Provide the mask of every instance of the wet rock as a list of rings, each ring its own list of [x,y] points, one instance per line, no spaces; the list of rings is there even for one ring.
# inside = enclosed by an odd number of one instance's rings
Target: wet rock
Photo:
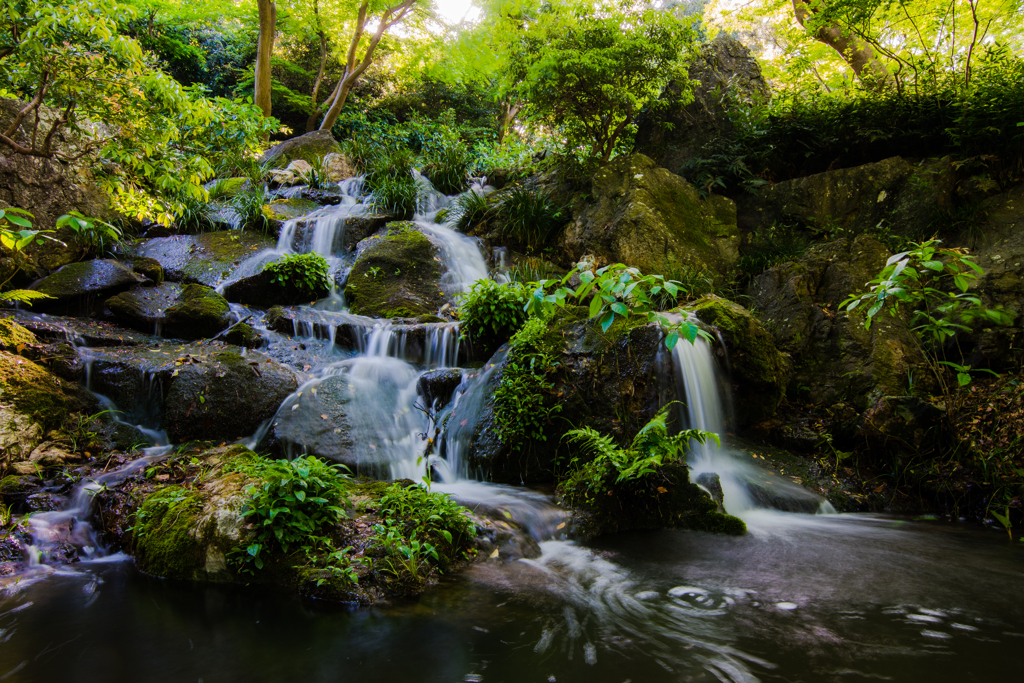
[[[724,492],[722,488],[720,478],[718,474],[709,472],[705,472],[698,475],[694,478],[694,483],[705,489],[717,505],[719,512],[724,512]]]
[[[376,214],[362,214],[364,215],[349,216],[341,220],[341,227],[334,232],[334,241],[330,246],[331,253],[338,254],[355,251],[359,243],[382,229],[391,220],[388,216]],[[293,243],[305,251],[311,250],[316,224],[315,220],[299,221],[296,231],[295,239]]]
[[[112,297],[106,301],[106,306],[121,323],[144,332],[152,332],[167,321],[166,310],[179,302],[184,286],[180,284],[167,282],[154,287],[134,287],[130,290]]]
[[[228,285],[224,290],[225,297],[232,302],[265,307],[302,304],[310,304],[330,294],[330,290],[325,287],[320,288],[316,293],[312,294],[290,281],[284,283],[276,282],[276,274],[266,271],[262,271],[253,275],[242,278]]]
[[[110,398],[126,412],[131,423],[160,424],[174,443],[195,439],[235,439],[253,434],[260,425],[274,415],[281,402],[298,387],[298,377],[293,370],[255,351],[243,356],[238,349],[214,342],[205,344],[163,345],[139,348],[95,350],[92,373],[93,387]]]
[[[19,348],[29,344],[34,344],[37,340],[34,334],[24,327],[11,319],[0,318],[0,349],[17,354]]]
[[[718,281],[727,279],[739,260],[740,235],[736,222],[736,209],[732,200],[713,195],[702,201],[697,190],[682,178],[662,168],[643,155],[619,156],[597,172],[593,179],[593,198],[575,212],[574,221],[567,226],[562,238],[562,244],[567,256],[575,262],[587,255],[593,255],[598,266],[619,262],[636,267],[647,273],[663,273],[677,271],[683,267],[705,272]]]
[[[345,295],[353,314],[384,318],[404,318],[435,313],[447,299],[439,285],[443,272],[438,256],[439,250],[424,234],[416,230],[413,223],[389,223],[387,231],[364,240],[359,246],[359,253],[347,279]]]
[[[688,65],[688,76],[693,85],[694,101],[684,106],[657,111],[647,115],[640,124],[636,137],[635,150],[651,157],[661,166],[677,174],[682,174],[688,161],[701,155],[703,146],[716,137],[729,134],[732,129],[728,112],[732,107],[747,107],[754,103],[768,101],[769,89],[757,61],[746,46],[724,31],[712,41],[701,46],[700,54]],[[681,85],[673,81],[665,88],[675,96],[679,94]]]
[[[45,492],[41,492],[27,496],[25,503],[27,511],[32,512],[45,512],[61,510],[66,502],[66,498],[57,494]]]
[[[856,236],[881,224],[896,234],[918,239],[925,238],[934,232],[933,225],[942,213],[953,208],[955,178],[950,159],[932,160],[915,165],[900,157],[893,157],[879,162],[821,173],[764,186],[757,195],[740,198],[740,226],[745,231],[764,229],[771,225],[798,224],[807,228],[816,236]]]
[[[131,346],[149,342],[149,336],[104,321],[48,315],[31,317],[21,316],[16,318],[18,324],[30,331],[40,339],[61,342],[73,341],[74,343],[90,347]],[[0,311],[0,317],[5,314]]]
[[[700,321],[716,328],[721,334],[727,349],[727,366],[732,384],[732,394],[737,427],[744,427],[761,422],[774,414],[784,394],[791,371],[789,359],[776,348],[775,340],[747,308],[713,295],[707,295],[688,307]]]
[[[162,267],[168,281],[184,283],[195,283],[215,287],[225,280],[241,262],[263,250],[273,248],[277,241],[268,236],[252,231],[227,230],[194,235],[179,235],[149,239],[129,247],[131,254],[155,259]]]
[[[263,339],[258,331],[246,323],[241,323],[231,327],[223,337],[226,342],[234,345],[249,348],[255,348],[263,345]]]
[[[143,278],[118,261],[110,259],[98,259],[66,265],[45,278],[32,288],[53,298],[34,302],[34,309],[43,310],[88,308],[99,299],[123,290],[141,282]]]
[[[357,175],[355,167],[351,160],[343,154],[336,152],[332,152],[325,155],[323,159],[323,163],[326,169],[331,182],[337,183]]]
[[[213,337],[228,327],[232,322],[229,304],[226,299],[211,288],[200,284],[191,284],[184,287],[179,297],[179,301],[165,310],[169,333],[185,338],[204,338]]]
[[[943,428],[946,415],[945,405],[924,400],[915,396],[887,396],[879,400],[874,406],[864,413],[861,432],[871,452],[894,457],[918,457],[922,454],[938,453],[944,437]]]
[[[132,269],[154,283],[159,284],[164,281],[164,272],[160,262],[155,259],[146,257],[134,257],[130,261]]]
[[[911,333],[887,316],[879,316],[869,330],[865,330],[861,313],[839,311],[839,304],[851,293],[864,291],[864,285],[883,268],[890,252],[872,237],[861,236],[853,240],[839,239],[816,246],[800,259],[765,271],[754,280],[749,290],[752,304],[765,327],[774,337],[778,349],[791,355],[793,370],[787,389],[788,399],[827,404],[846,401],[862,412],[884,396],[905,394],[911,381],[920,389],[928,387],[931,380],[924,360]]]
[[[307,199],[294,198],[275,200],[263,206],[263,213],[274,231],[279,231],[284,223],[289,220],[307,215],[320,208],[318,204]]]
[[[334,376],[326,379],[282,406],[274,421],[273,434],[280,444],[286,455],[311,454],[348,465],[355,470],[359,463],[351,433],[351,425],[346,414],[346,406],[352,399],[352,390],[344,376]]]
[[[426,406],[435,406],[440,409],[450,401],[455,390],[463,381],[462,371],[457,369],[441,369],[425,373],[420,377],[417,387],[417,391],[425,400]]]
[[[340,147],[330,132],[318,130],[286,140],[273,146],[262,155],[259,163],[278,168],[286,168],[294,159],[302,159],[308,162],[331,153],[340,152]]]

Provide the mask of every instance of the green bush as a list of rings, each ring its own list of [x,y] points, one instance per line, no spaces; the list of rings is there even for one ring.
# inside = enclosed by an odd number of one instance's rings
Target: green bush
[[[347,491],[348,479],[341,471],[341,465],[329,465],[312,456],[297,458],[291,461],[257,458],[240,467],[247,474],[261,481],[246,488],[247,500],[242,516],[249,519],[256,527],[254,539],[238,554],[244,567],[250,563],[257,569],[263,569],[265,553],[276,547],[287,553],[293,548],[307,545],[327,528],[336,524],[345,516],[344,507],[351,505]]]
[[[503,195],[498,212],[505,222],[502,231],[503,237],[508,241],[518,245],[529,251],[535,251],[546,245],[554,232],[566,222],[568,215],[565,206],[558,204],[547,190],[530,188],[524,185],[517,185]]]
[[[283,287],[294,287],[310,298],[317,298],[323,295],[324,291],[330,291],[332,284],[329,272],[329,264],[323,256],[317,253],[308,253],[304,254],[286,254],[279,259],[264,266],[262,271],[270,273],[274,275],[273,281]]]
[[[76,235],[76,239],[81,246],[98,255],[103,256],[121,242],[122,235],[121,230],[115,226],[99,219],[87,217],[76,210],[61,216],[56,221],[56,228],[69,227]]]
[[[415,157],[410,150],[400,147],[380,147],[362,162],[365,173],[364,181],[373,198],[372,203],[374,210],[393,216],[401,220],[409,220],[416,211],[420,197],[420,189],[413,176]]]
[[[487,200],[485,196],[474,191],[470,191],[458,196],[449,206],[446,212],[444,220],[460,232],[465,232],[471,227],[482,220],[487,215],[489,208]]]
[[[435,146],[424,155],[425,163],[423,173],[431,182],[437,190],[448,196],[462,192],[466,187],[469,177],[469,169],[471,161],[471,155],[464,142],[456,138],[452,140],[445,140]]]
[[[262,184],[256,185],[251,184],[240,192],[231,200],[231,205],[239,217],[243,229],[250,229],[265,233],[270,230],[270,223],[264,212],[264,208],[267,198]]]
[[[475,282],[468,293],[460,295],[459,309],[462,333],[484,349],[491,352],[514,335],[523,325],[528,317],[525,307],[530,300],[530,291],[523,284],[501,284],[489,279]]]
[[[531,440],[546,441],[544,431],[551,417],[562,409],[560,405],[546,406],[545,395],[553,390],[553,385],[546,376],[558,366],[553,356],[554,349],[547,348],[543,339],[547,331],[547,321],[541,318],[532,318],[514,335],[499,385],[494,394],[494,413],[498,438],[514,450],[520,450]]]
[[[448,567],[460,551],[464,550],[475,535],[477,529],[469,517],[468,511],[445,494],[429,491],[419,486],[409,487],[394,483],[380,499],[378,513],[386,524],[377,531],[378,539],[385,544],[387,550],[396,550],[398,555],[411,562],[405,567],[416,577],[419,565],[416,561],[416,554],[423,560],[428,555],[441,565],[442,570]],[[387,540],[391,541],[392,547],[388,548]]]

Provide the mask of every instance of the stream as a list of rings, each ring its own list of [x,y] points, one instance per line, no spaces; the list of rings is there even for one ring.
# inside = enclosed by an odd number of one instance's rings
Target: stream
[[[468,506],[496,507],[529,531],[542,550],[539,557],[509,562],[493,557],[432,588],[416,601],[356,610],[235,586],[182,584],[141,575],[123,555],[105,555],[90,536],[89,494],[168,452],[156,446],[123,469],[80,484],[63,511],[39,514],[30,523],[38,554],[45,556],[53,529],[73,521],[80,562],[55,568],[40,563],[0,591],[0,681],[439,681],[454,682],[861,681],[878,680],[983,681],[1019,667],[1014,648],[1024,645],[1024,594],[1009,589],[1024,584],[1024,545],[978,527],[875,515],[839,515],[817,495],[740,459],[726,446],[695,447],[690,460],[692,475],[718,477],[727,511],[745,519],[750,533],[736,538],[686,531],[629,533],[580,544],[559,532],[567,515],[540,492],[476,481],[464,461],[497,359],[477,370],[465,370],[451,405],[434,415],[417,408],[417,383],[426,371],[458,368],[460,353],[457,323],[433,323],[413,342],[400,324],[349,315],[338,294],[303,312],[318,324],[295,323],[310,369],[307,379],[248,443],[256,448],[272,424],[301,419],[300,407],[326,382],[342,381],[352,397],[345,410],[361,454],[359,473],[418,480],[429,471],[440,489]],[[666,351],[683,423],[721,434],[729,397],[721,396],[709,345],[702,340]],[[243,262],[223,286],[287,252],[318,251],[339,271],[351,265],[335,252],[346,218],[364,210],[355,180],[341,189],[346,201],[285,224],[278,245]],[[447,274],[441,285],[452,295],[491,273],[478,242],[433,221],[449,199],[429,191],[416,225],[438,245]],[[296,347],[260,325],[260,312],[236,307],[236,316],[251,316],[270,345],[263,351],[278,358]],[[359,330],[357,348],[343,352],[334,345],[335,331],[343,324]],[[428,454],[426,439],[450,414],[436,453]],[[103,350],[81,349],[86,364]],[[159,424],[141,424],[148,434],[159,435]]]

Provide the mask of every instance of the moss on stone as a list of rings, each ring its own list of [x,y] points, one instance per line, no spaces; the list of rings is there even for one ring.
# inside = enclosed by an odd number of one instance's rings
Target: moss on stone
[[[22,493],[30,488],[30,486],[23,476],[17,475],[7,475],[0,482],[0,496]]]
[[[167,309],[166,316],[170,327],[186,330],[190,337],[208,337],[216,335],[230,324],[230,307],[226,299],[211,288],[204,285],[192,284],[185,287],[180,296],[180,302]]]
[[[0,351],[0,402],[12,404],[18,412],[31,417],[40,424],[45,431],[58,427],[63,423],[70,413],[85,409],[89,403],[88,395],[76,384],[60,379],[33,362],[5,351]]]
[[[298,198],[276,200],[263,206],[263,213],[266,218],[273,223],[282,223],[288,220],[306,215],[320,208],[320,205],[311,200]]]
[[[242,323],[232,328],[225,336],[226,341],[231,344],[251,348],[259,346],[262,340],[258,332],[248,324]]]
[[[356,261],[348,278],[345,294],[352,313],[374,317],[406,318],[435,314],[446,298],[438,284],[443,272],[438,256],[438,250],[423,233],[416,230],[413,223],[390,223],[386,233],[369,238]]]
[[[0,349],[13,352],[21,345],[35,343],[36,339],[34,334],[12,320],[4,318],[0,318]]]
[[[143,572],[164,578],[195,579],[202,568],[205,556],[203,544],[196,537],[196,527],[203,510],[203,498],[181,486],[174,485],[158,490],[147,497],[135,515],[133,546],[137,566]]]

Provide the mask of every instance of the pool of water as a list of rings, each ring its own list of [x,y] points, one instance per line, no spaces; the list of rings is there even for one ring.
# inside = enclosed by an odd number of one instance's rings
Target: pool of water
[[[88,564],[7,590],[0,605],[0,681],[235,681],[486,682],[835,681],[990,681],[1016,675],[1024,639],[1024,544],[973,526],[862,515],[811,516],[754,511],[748,515],[750,534],[736,539],[684,531],[632,533],[584,545],[561,541],[545,541],[541,558],[504,564],[492,560],[442,583],[414,602],[356,611],[246,588],[175,583],[139,575],[128,560]]]

